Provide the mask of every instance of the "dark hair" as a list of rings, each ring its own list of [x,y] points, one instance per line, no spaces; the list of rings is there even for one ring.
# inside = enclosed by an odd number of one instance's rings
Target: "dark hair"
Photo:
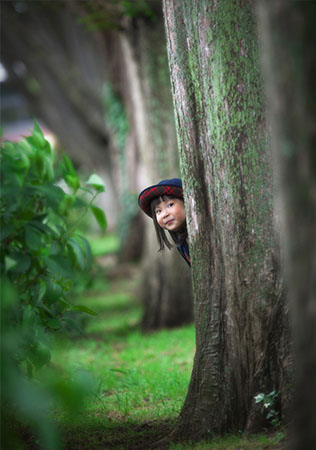
[[[167,201],[173,199],[179,199],[183,201],[181,198],[170,195],[165,195],[154,198],[151,203],[151,208],[152,216],[157,238],[160,247],[158,251],[164,250],[165,245],[170,250],[173,246],[169,241],[167,237],[164,229],[158,224],[155,212],[155,207],[163,201]],[[169,233],[173,241],[177,244],[181,243],[183,241],[187,238],[187,228],[185,223],[183,227],[180,231],[175,232],[170,230]]]

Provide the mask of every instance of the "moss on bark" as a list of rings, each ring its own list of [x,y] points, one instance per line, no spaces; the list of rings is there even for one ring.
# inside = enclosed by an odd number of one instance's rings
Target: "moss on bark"
[[[180,418],[179,432],[199,439],[210,434],[233,429],[251,429],[259,422],[252,398],[259,392],[269,392],[273,389],[281,390],[285,363],[289,353],[287,337],[287,319],[285,313],[282,276],[280,271],[277,234],[274,228],[271,160],[266,131],[256,29],[251,2],[185,1],[164,0],[164,9],[182,175],[184,181],[193,271],[197,349],[190,387]],[[282,327],[277,330],[277,317],[282,321]]]

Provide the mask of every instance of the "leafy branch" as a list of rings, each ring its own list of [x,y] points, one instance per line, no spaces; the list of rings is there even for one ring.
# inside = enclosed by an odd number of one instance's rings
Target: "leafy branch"
[[[21,336],[16,341],[16,346],[8,357],[15,360],[18,366],[25,362],[28,375],[50,361],[50,353],[46,343],[46,334],[55,330],[68,329],[70,325],[78,328],[69,312],[96,314],[84,306],[71,304],[69,298],[76,272],[88,270],[91,262],[91,251],[88,241],[76,232],[78,225],[89,210],[93,213],[102,231],[106,230],[106,218],[104,212],[93,204],[98,195],[106,189],[99,175],[94,174],[83,184],[80,179],[69,158],[65,155],[62,162],[58,161],[50,144],[45,138],[41,129],[36,121],[31,135],[18,142],[5,142],[1,148],[1,189],[2,199],[0,215],[1,275],[5,281],[3,296],[14,294],[10,302],[4,301],[2,311],[7,317],[15,317],[12,321],[7,321],[3,330],[4,337],[11,335],[14,327],[16,336],[21,330]],[[70,226],[67,219],[71,210],[81,208],[80,217]],[[79,198],[79,190],[85,190],[92,196],[87,203]],[[71,193],[65,191],[61,186],[62,181],[66,184]]]

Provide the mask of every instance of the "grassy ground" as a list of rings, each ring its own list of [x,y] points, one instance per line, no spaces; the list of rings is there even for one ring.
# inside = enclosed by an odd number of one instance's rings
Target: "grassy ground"
[[[79,412],[75,420],[71,421],[59,412],[55,418],[62,431],[64,448],[71,450],[137,449],[168,448],[172,450],[189,449],[203,450],[210,449],[276,449],[283,435],[279,433],[246,437],[242,435],[217,438],[211,442],[195,444],[170,443],[167,447],[155,446],[155,443],[169,434],[181,409],[189,383],[195,346],[193,326],[186,326],[180,329],[164,330],[150,334],[142,334],[139,327],[142,311],[137,295],[137,286],[139,282],[139,268],[131,266],[114,266],[111,259],[112,268],[108,267],[107,256],[99,258],[99,275],[92,286],[78,301],[97,312],[96,316],[87,317],[83,325],[85,333],[71,339],[61,338],[57,341],[53,354],[53,363],[57,368],[62,367],[68,373],[87,372],[92,380],[91,395],[87,398],[85,411]],[[93,252],[99,256],[116,248],[113,239],[107,248],[106,239],[102,241],[102,252],[97,244],[93,243]]]

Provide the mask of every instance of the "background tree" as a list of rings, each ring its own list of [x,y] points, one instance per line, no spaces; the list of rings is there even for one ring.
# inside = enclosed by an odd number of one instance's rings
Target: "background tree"
[[[105,180],[107,192],[101,197],[108,212],[110,227],[116,223],[117,205],[112,199],[119,194],[115,181],[115,172],[111,155],[111,143],[109,133],[105,123],[105,112],[103,96],[103,88],[107,72],[106,58],[99,58],[104,50],[102,36],[96,31],[92,34],[64,2],[19,2],[9,1],[2,4],[1,36],[2,40],[2,61],[9,74],[9,82],[15,92],[20,92],[25,97],[31,114],[44,122],[57,137],[59,146],[71,156],[76,165],[87,171],[98,170]]]
[[[284,417],[287,413],[291,363],[288,324],[282,275],[280,269],[278,241],[273,214],[271,163],[264,113],[261,77],[259,66],[256,29],[251,2],[200,2],[164,0],[164,13],[182,171],[184,182],[192,258],[193,289],[195,297],[196,353],[190,386],[181,414],[178,432],[182,435],[198,440],[215,432],[244,429],[253,430],[262,425],[261,415],[254,405],[254,396],[260,392],[268,393],[274,389],[279,392],[279,406]]]
[[[259,15],[260,30],[263,37],[263,58],[266,76],[266,83],[271,124],[273,132],[273,147],[277,171],[280,178],[279,191],[284,212],[284,247],[286,251],[287,273],[291,305],[296,362],[296,397],[293,423],[296,434],[292,449],[311,449],[315,447],[316,439],[316,411],[314,399],[316,395],[316,321],[315,298],[316,262],[315,258],[316,198],[315,122],[316,110],[316,97],[314,75],[316,71],[315,49],[316,39],[315,25],[316,15],[316,5],[312,2],[295,2],[278,1],[274,2],[260,2]]]
[[[104,124],[102,97],[102,90],[106,74],[106,63],[99,56],[103,49],[100,37],[88,32],[85,26],[78,24],[63,2],[58,2],[58,6],[52,2],[17,2],[10,1],[3,4],[2,35],[3,46],[2,58],[11,78],[15,80],[17,89],[22,90],[30,104],[32,112],[42,118],[58,136],[64,148],[87,168],[94,169],[99,165],[109,167],[109,158],[106,145],[108,138]]]
[[[119,2],[115,5],[102,2],[43,2],[21,3],[9,2],[4,6],[3,34],[5,46],[4,61],[16,83],[26,96],[36,114],[43,118],[59,138],[62,144],[82,167],[96,168],[104,175],[110,204],[104,208],[118,213],[118,219],[114,221],[119,229],[122,243],[120,257],[124,262],[143,257],[144,274],[142,296],[144,307],[143,327],[148,329],[182,324],[192,320],[192,299],[190,283],[190,274],[177,252],[158,254],[152,222],[141,215],[137,203],[137,193],[146,185],[155,183],[160,179],[178,175],[178,165],[175,130],[161,5],[160,1],[151,2],[149,6],[141,2]],[[17,61],[23,62],[26,71],[22,79],[14,71]]]
[[[136,204],[135,192],[164,178],[173,177],[179,173],[174,119],[161,2],[156,0],[149,3],[140,1],[129,3],[119,3],[116,7],[100,2],[85,5],[85,11],[90,10],[91,18],[97,17],[96,25],[108,24],[108,18],[112,17],[112,26],[104,31],[105,53],[106,59],[109,63],[109,81],[113,90],[120,99],[124,107],[129,125],[121,160],[124,167],[120,178],[124,190],[121,204],[126,211]],[[151,220],[133,212],[131,232],[126,235],[124,252],[122,259],[128,259],[131,252],[131,246],[139,245],[138,235],[145,238],[142,261],[142,278],[140,295],[144,308],[142,324],[144,330],[181,325],[192,321],[193,311],[190,272],[176,251],[158,254],[156,238]]]
[[[178,165],[176,137],[163,21],[160,1],[150,3],[154,17],[146,18],[141,15],[125,21],[123,30],[118,33],[118,49],[120,70],[114,70],[115,78],[118,73],[122,76],[117,86],[125,105],[131,127],[129,144],[136,148],[138,177],[134,183],[139,191],[146,186],[157,183],[160,179],[178,176],[179,170]],[[158,254],[156,238],[152,221],[142,216],[140,216],[146,227],[144,253],[142,266],[143,270],[141,297],[144,305],[143,326],[146,330],[180,325],[192,321],[192,298],[190,272],[176,251]],[[134,170],[131,164],[129,170]],[[136,177],[130,176],[131,181]]]

